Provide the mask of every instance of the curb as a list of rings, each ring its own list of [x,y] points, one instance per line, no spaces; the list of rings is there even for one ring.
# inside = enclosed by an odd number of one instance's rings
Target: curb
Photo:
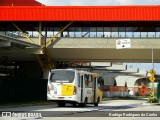
[[[148,105],[153,106],[158,105],[159,107],[160,103],[143,103],[143,105],[147,105],[150,106]]]
[[[0,108],[7,108],[20,107],[32,106],[36,106],[47,105],[52,105],[55,103],[47,102],[36,102],[38,103],[35,102],[31,103],[33,102],[30,103],[29,101],[28,103],[24,103],[16,104],[18,103],[14,104],[15,103],[11,104],[0,105]]]

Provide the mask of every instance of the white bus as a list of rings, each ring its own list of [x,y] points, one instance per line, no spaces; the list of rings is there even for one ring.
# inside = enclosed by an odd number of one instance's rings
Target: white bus
[[[59,107],[64,107],[66,103],[70,103],[74,105],[75,106],[77,105],[85,107],[87,103],[88,104],[93,104],[98,107],[98,103],[102,100],[102,91],[100,88],[102,85],[101,80],[103,83],[103,80],[99,78],[98,74],[85,71],[81,71],[73,69],[54,69],[49,73],[48,80],[47,99],[48,100],[52,101],[57,102]],[[99,80],[99,84],[98,82]]]

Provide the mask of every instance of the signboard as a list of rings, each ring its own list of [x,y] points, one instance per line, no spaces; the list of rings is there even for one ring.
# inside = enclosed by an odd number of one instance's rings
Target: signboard
[[[131,47],[131,40],[129,39],[120,39],[116,40],[116,49],[120,49],[129,48]]]
[[[148,72],[151,74],[151,78],[150,76],[149,79],[152,83],[153,88],[152,89],[150,92],[150,102],[152,103],[154,99],[154,85],[153,85],[156,78],[155,79],[154,74],[157,72],[153,69],[152,69]]]
[[[148,72],[152,75],[153,75],[157,72],[153,69],[152,69]]]
[[[150,100],[152,101],[154,98],[154,94],[152,90],[150,92]]]
[[[156,78],[155,79],[154,74],[157,72],[153,69],[152,68],[149,72],[151,75],[149,78],[150,81],[153,82],[154,82]]]
[[[155,78],[156,77],[153,76],[149,77],[149,80],[152,82],[156,81],[155,80]]]

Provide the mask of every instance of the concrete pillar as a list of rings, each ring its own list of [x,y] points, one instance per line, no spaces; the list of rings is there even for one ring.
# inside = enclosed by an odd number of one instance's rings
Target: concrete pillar
[[[47,69],[44,69],[43,72],[43,79],[48,79],[49,71],[51,70]]]

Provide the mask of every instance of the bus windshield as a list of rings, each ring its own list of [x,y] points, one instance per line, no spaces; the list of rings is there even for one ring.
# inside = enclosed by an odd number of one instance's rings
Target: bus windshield
[[[50,78],[51,82],[63,83],[67,82],[65,83],[72,83],[74,79],[75,75],[75,71],[67,70],[59,70],[57,71],[52,71],[51,74]]]

